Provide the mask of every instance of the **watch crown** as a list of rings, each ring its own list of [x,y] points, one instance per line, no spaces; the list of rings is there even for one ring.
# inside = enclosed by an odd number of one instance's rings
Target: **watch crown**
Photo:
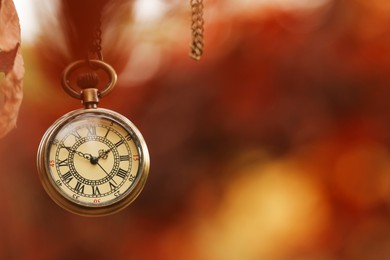
[[[82,102],[86,109],[87,108],[97,108],[97,104],[99,103],[99,93],[98,89],[94,88],[86,88],[88,89],[83,89],[81,93],[82,95]]]

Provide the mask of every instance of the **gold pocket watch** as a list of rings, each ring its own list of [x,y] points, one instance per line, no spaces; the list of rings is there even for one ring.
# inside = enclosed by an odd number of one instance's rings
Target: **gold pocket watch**
[[[84,108],[72,111],[59,118],[45,133],[39,145],[37,156],[37,167],[42,184],[49,196],[61,207],[73,213],[86,216],[101,216],[111,214],[123,209],[135,200],[143,188],[148,175],[150,162],[147,146],[140,132],[130,120],[118,113],[110,110],[96,107],[100,98],[108,94],[113,88],[117,80],[117,76],[113,68],[105,62],[98,60],[90,60],[88,61],[77,61],[69,65],[64,71],[62,79],[63,88],[71,96],[82,100]],[[79,91],[73,87],[69,78],[71,74],[85,68],[92,70],[100,70],[108,74],[108,83],[100,90],[96,87],[98,79],[96,74],[86,73],[80,78]]]

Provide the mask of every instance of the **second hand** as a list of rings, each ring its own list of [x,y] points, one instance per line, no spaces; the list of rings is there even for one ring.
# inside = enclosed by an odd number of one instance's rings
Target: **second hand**
[[[109,176],[109,175],[105,169],[103,168],[99,162],[95,163],[104,171],[107,176],[108,178]],[[111,178],[111,182],[112,180],[115,184],[116,186],[117,184],[113,178]]]

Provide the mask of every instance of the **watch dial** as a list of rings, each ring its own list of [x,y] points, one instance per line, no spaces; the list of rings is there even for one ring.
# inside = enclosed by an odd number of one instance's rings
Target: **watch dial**
[[[84,113],[67,120],[54,128],[48,138],[46,156],[46,167],[51,183],[60,194],[68,200],[79,205],[89,207],[102,207],[116,203],[131,193],[139,178],[145,153],[141,148],[139,137],[127,124],[108,115],[88,113]]]

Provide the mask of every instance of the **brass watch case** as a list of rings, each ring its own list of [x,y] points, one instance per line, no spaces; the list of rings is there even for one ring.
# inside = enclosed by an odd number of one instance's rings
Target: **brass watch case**
[[[54,122],[44,135],[40,143],[37,154],[37,168],[41,182],[44,188],[53,201],[66,210],[73,213],[84,216],[102,216],[115,213],[123,209],[133,202],[138,197],[144,186],[148,176],[150,165],[150,159],[148,149],[144,139],[140,132],[132,122],[122,115],[111,110],[100,108],[90,108],[86,109],[80,109],[69,112]],[[115,201],[106,205],[81,205],[70,199],[58,187],[51,176],[51,172],[49,160],[50,147],[54,138],[57,134],[66,124],[79,117],[87,117],[90,116],[102,117],[113,121],[120,125],[132,135],[133,140],[137,147],[139,154],[139,166],[136,177],[131,187]]]

